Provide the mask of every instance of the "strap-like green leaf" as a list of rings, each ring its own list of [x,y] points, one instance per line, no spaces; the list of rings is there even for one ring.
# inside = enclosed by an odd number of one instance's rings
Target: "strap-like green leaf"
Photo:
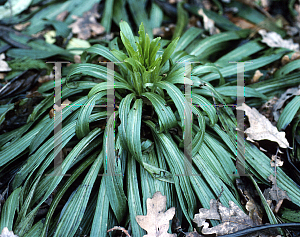
[[[281,114],[278,121],[277,126],[278,130],[285,129],[290,123],[294,118],[297,112],[300,108],[300,96],[297,96],[293,98],[293,100],[288,103]]]
[[[96,101],[101,99],[101,98],[107,94],[107,92],[106,91],[102,91],[98,93],[93,95],[94,96],[90,97],[80,109],[78,117],[78,121],[76,125],[76,134],[79,139],[83,138],[85,136],[90,132],[89,123],[89,116],[91,115],[92,111],[94,108]]]
[[[161,65],[163,65],[171,56],[174,51],[175,51],[179,38],[177,38],[173,40],[168,46],[165,50],[162,56],[162,60]]]
[[[134,236],[143,236],[145,235],[145,231],[140,227],[136,221],[135,217],[138,215],[142,215],[144,213],[142,212],[141,199],[139,193],[139,186],[137,180],[138,179],[137,174],[136,163],[137,163],[133,156],[129,156],[127,162],[128,162],[127,167],[127,184],[128,182],[127,191],[128,201],[129,213],[131,224],[132,231],[134,234]]]
[[[127,84],[120,82],[114,82],[114,85],[110,85],[108,86],[107,82],[101,82],[103,83],[99,83],[93,87],[90,91],[88,95],[89,98],[95,94],[102,91],[109,89],[116,89],[114,88],[126,89],[133,92],[133,91],[132,87],[129,84],[125,83]]]
[[[87,75],[106,81],[107,81],[107,68],[103,66],[89,63],[81,63],[83,64],[78,64],[72,68],[70,72],[68,74],[67,79],[74,75],[78,74]],[[125,83],[126,81],[120,75],[119,73],[115,72],[114,71],[114,76],[116,80]]]
[[[177,121],[175,116],[171,109],[163,98],[157,94],[155,94],[150,92],[146,92],[141,95],[144,96],[150,100],[158,116],[159,120],[160,128],[159,132],[167,131],[171,128],[176,126],[177,125]]]
[[[138,50],[137,49],[135,42],[134,36],[130,27],[127,22],[123,21],[121,21],[120,24],[120,29],[123,35],[129,40],[130,44],[134,51]]]
[[[21,190],[21,186],[13,191],[5,202],[3,208],[2,206],[0,223],[0,228],[2,231],[4,227],[6,227],[10,230],[12,230],[15,213],[16,211],[19,207],[19,194]]]
[[[90,236],[106,236],[107,232],[107,227],[109,208],[109,198],[107,195],[107,188],[106,188],[104,179],[101,179],[101,184],[99,189],[97,203],[92,226]]]
[[[218,119],[215,107],[205,98],[200,95],[199,95],[195,93],[192,94],[192,98],[193,104],[197,107],[201,107],[202,110],[205,111],[209,118],[211,122],[211,123],[213,127],[218,120]]]
[[[122,174],[121,165],[115,161],[115,141],[114,128],[115,118],[118,114],[118,112],[115,112],[115,116],[113,113],[110,117],[107,124],[103,138],[104,166],[105,171],[104,175],[106,189],[110,204],[115,215],[118,221],[121,222],[126,212],[127,203],[126,202],[126,197],[124,192]]]
[[[82,183],[77,189],[74,194],[70,198],[65,207],[65,209],[62,213],[61,212],[62,216],[56,229],[54,237],[63,236],[74,236],[79,226],[87,206],[93,186],[98,174],[100,169],[103,164],[103,153],[101,152],[96,159],[93,164],[89,171],[85,177]]]
[[[142,99],[137,99],[134,104],[129,113],[126,128],[126,140],[129,151],[134,158],[141,164],[143,163],[142,153],[141,146],[141,138],[140,136],[141,132],[141,128],[142,108]]]

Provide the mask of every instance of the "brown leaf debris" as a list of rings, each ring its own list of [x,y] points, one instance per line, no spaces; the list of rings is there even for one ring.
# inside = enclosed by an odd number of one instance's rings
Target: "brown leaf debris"
[[[73,16],[71,17],[76,20],[75,22],[69,25],[69,28],[72,28],[72,33],[77,34],[79,38],[85,40],[91,37],[91,36],[95,36],[101,34],[105,31],[105,29],[102,25],[98,23],[96,19],[100,17],[100,16],[97,11],[97,4],[95,4],[91,11],[84,13],[83,17]]]
[[[271,188],[266,189],[263,194],[273,212],[276,213],[278,212],[282,204],[284,199],[291,200],[289,196],[287,195],[286,191],[281,190],[277,185],[276,178],[272,175],[271,175],[267,178],[273,183]],[[276,205],[274,206],[272,201],[276,201]]]

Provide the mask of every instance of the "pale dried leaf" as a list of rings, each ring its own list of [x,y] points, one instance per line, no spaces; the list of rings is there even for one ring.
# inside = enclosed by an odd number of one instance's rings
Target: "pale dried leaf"
[[[7,63],[5,60],[4,62],[5,56],[3,52],[1,55],[0,53],[0,71],[3,72],[11,71],[11,69]]]
[[[121,230],[127,237],[131,237],[127,230],[123,227],[119,226],[114,226],[114,227],[106,231],[109,232],[119,230]]]
[[[13,231],[9,231],[7,227],[4,227],[0,235],[0,237],[19,237],[16,235],[14,235]]]
[[[273,112],[274,120],[277,121],[278,121],[280,114],[280,110],[286,101],[287,100],[293,96],[295,96],[300,95],[300,86],[296,87],[295,87],[287,89],[286,92],[282,94],[276,103],[273,108]]]
[[[205,30],[206,30],[211,34],[209,35],[213,35],[221,32],[220,31],[218,28],[216,28],[213,20],[207,17],[207,16],[204,12],[202,8],[198,11],[198,14],[202,16],[203,18],[204,26]]]
[[[166,211],[166,196],[162,196],[161,192],[157,192],[153,195],[152,199],[148,198],[147,201],[147,215],[145,216],[141,216],[143,215],[136,216],[136,220],[139,225],[144,229],[147,231],[147,235],[144,235],[144,237],[174,237],[177,235],[167,233],[167,232],[169,228],[169,221],[172,220],[172,219],[175,214],[175,208],[173,207]]]
[[[39,83],[43,83],[47,82],[51,80],[54,80],[55,75],[53,75],[55,74],[51,71],[50,75],[48,75],[40,76],[38,80]]]
[[[193,232],[189,232],[185,233],[185,237],[204,237],[204,236],[199,234],[195,229]]]
[[[269,47],[273,48],[274,47],[285,48],[297,51],[299,51],[299,44],[295,43],[294,44],[292,39],[284,40],[278,33],[274,32],[266,32],[266,30],[262,29],[258,31],[259,33],[262,37],[262,42],[266,43]]]
[[[260,207],[255,201],[253,198],[250,198],[247,202],[245,206],[245,207],[249,213],[248,214],[249,216],[253,221],[256,225],[260,225],[264,224],[262,222],[263,213]]]
[[[21,31],[27,28],[31,23],[32,22],[25,22],[27,23],[23,23],[17,24],[13,26],[14,28],[15,29],[19,31]]]
[[[300,53],[298,52],[294,52],[296,53],[293,53],[291,57],[291,61],[295,61],[294,60],[300,59]]]
[[[52,118],[53,118],[55,114],[54,111],[57,113],[58,113],[64,108],[70,104],[73,103],[67,99],[65,99],[61,104],[61,106],[60,107],[55,104],[54,104],[53,108],[49,111],[49,117]]]
[[[6,73],[0,73],[0,80],[4,79],[6,75]]]
[[[263,72],[262,74],[259,70],[256,70],[254,75],[251,81],[251,82],[255,83],[258,82],[260,77],[263,76]]]
[[[245,129],[245,133],[248,135],[247,140],[268,140],[272,141],[277,142],[280,147],[284,148],[288,148],[289,144],[286,138],[285,137],[285,132],[279,132],[275,126],[273,126],[269,120],[258,112],[255,108],[251,108],[244,103],[242,106],[238,106],[236,109],[240,110],[244,110],[246,115],[248,116],[250,124],[250,128]]]
[[[241,179],[236,179],[236,185],[239,191],[243,198],[241,201],[243,202],[246,202],[245,206],[248,212],[249,217],[252,219],[256,226],[257,225],[261,225],[263,224],[262,220],[263,216],[263,211],[261,207],[255,202],[254,198],[258,196],[256,190],[254,190],[254,187],[248,184]]]
[[[59,112],[71,103],[73,103],[67,99],[65,99],[61,104],[61,106],[60,107],[55,104],[54,107],[55,111]]]
[[[69,28],[72,28],[72,33],[77,34],[79,39],[83,39],[85,40],[91,37],[91,36],[95,36],[101,34],[105,32],[105,28],[100,24],[98,23],[96,19],[100,17],[100,16],[97,11],[97,4],[95,4],[91,11],[84,13],[83,17],[72,16],[72,18],[76,20],[75,22],[69,25]]]
[[[234,23],[237,26],[243,29],[255,29],[257,26],[249,21],[248,21],[245,19],[241,17],[232,15],[230,13],[229,17],[230,15],[230,21]]]
[[[283,161],[277,156],[276,155],[272,155],[272,157],[270,163],[271,167],[275,167],[282,166],[283,165]]]
[[[272,210],[276,213],[278,212],[284,199],[289,200],[291,200],[286,191],[280,189],[277,185],[276,178],[272,175],[271,174],[268,178],[272,183],[272,188],[267,188],[269,189],[264,190],[263,194],[265,198],[269,204]],[[274,201],[276,202],[276,206],[274,207],[272,203],[272,201]]]
[[[285,65],[291,61],[288,55],[284,55],[281,60],[281,64],[284,66]]]
[[[255,225],[252,219],[248,216],[233,202],[229,200],[229,208],[225,207],[219,202],[211,198],[210,203],[210,209],[203,208],[199,209],[199,214],[196,214],[193,221],[200,227],[203,226],[202,231],[203,234],[215,234],[218,236],[233,233],[246,228],[251,227]],[[222,223],[216,226],[209,228],[209,224],[204,220],[209,219],[220,220]]]
[[[154,28],[152,29],[153,35],[162,37],[166,38],[171,37],[174,33],[176,25],[174,24],[170,24],[167,26],[163,26],[156,28]]]

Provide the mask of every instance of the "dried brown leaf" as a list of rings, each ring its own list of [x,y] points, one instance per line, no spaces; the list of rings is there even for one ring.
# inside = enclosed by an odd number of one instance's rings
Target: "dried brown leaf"
[[[153,28],[152,33],[153,31],[153,35],[158,36],[165,38],[171,37],[174,33],[176,25],[174,24],[170,24],[167,26],[162,26],[157,28]]]
[[[295,61],[294,60],[300,59],[300,53],[298,52],[294,52],[296,53],[293,53],[291,57],[291,61]]]
[[[278,99],[275,95],[274,97],[270,99],[270,100],[263,104],[259,110],[259,112],[263,115],[270,121],[274,120],[273,119],[273,115],[272,111],[274,106],[278,100]],[[272,122],[273,125],[276,125],[276,123]]]
[[[250,124],[250,128],[245,129],[245,133],[248,135],[247,140],[268,140],[272,141],[277,142],[280,147],[284,148],[288,148],[289,144],[286,138],[285,137],[285,132],[279,132],[275,126],[273,126],[269,120],[258,112],[255,108],[251,108],[244,103],[242,106],[238,106],[236,109],[240,110],[244,110],[246,115],[248,116]]]
[[[69,25],[69,28],[72,28],[72,33],[77,34],[79,38],[85,40],[91,37],[91,36],[95,36],[101,34],[105,32],[105,28],[100,24],[98,23],[96,19],[100,17],[100,16],[97,11],[97,4],[95,4],[91,11],[84,13],[83,17],[72,16],[72,18],[76,20],[75,22]]]
[[[32,22],[27,22],[25,23],[17,24],[13,26],[14,28],[15,29],[19,31],[21,31],[27,28],[31,23]]]
[[[262,37],[262,42],[266,43],[269,47],[273,48],[274,47],[285,48],[297,51],[299,51],[299,44],[295,43],[294,44],[292,39],[284,40],[278,33],[274,32],[266,32],[266,30],[262,29],[258,31],[259,33]]]
[[[243,197],[245,199],[242,199],[242,204],[244,201],[246,209],[249,213],[248,214],[255,224],[256,225],[261,225],[263,224],[262,220],[263,216],[263,211],[261,207],[254,201],[255,196],[258,196],[256,190],[254,190],[253,186],[249,185],[250,184],[245,183],[240,179],[236,179],[236,183],[238,190]]]
[[[257,26],[249,21],[247,21],[247,20],[243,18],[238,16],[234,16],[233,14],[228,14],[230,21],[232,22],[237,26],[243,29],[256,29],[257,27]]]
[[[263,76],[263,72],[262,74],[259,70],[256,70],[254,75],[251,81],[253,83],[254,83],[258,82],[260,77]]]
[[[272,183],[272,188],[267,188],[269,189],[264,190],[263,194],[268,203],[273,211],[276,213],[278,212],[284,199],[289,200],[291,200],[286,191],[280,189],[277,185],[276,178],[272,175],[271,174],[268,178]],[[276,205],[274,206],[272,201],[276,201]]]
[[[200,8],[200,11],[199,9],[198,14],[202,16],[203,17],[203,21],[205,30],[207,30],[210,34],[211,35],[217,34],[221,32],[220,31],[216,26],[215,28],[215,24],[214,21],[207,16],[204,12],[202,8]]]
[[[55,73],[51,72],[50,75],[47,75],[41,76],[38,78],[38,82],[40,83],[44,83],[49,81],[54,80],[55,75],[53,74]]]
[[[283,161],[277,156],[276,155],[272,155],[272,157],[270,163],[271,167],[275,167],[282,166],[283,165]]]
[[[285,65],[291,61],[288,55],[284,55],[281,60],[281,64],[284,66]]]
[[[210,209],[203,208],[199,209],[199,214],[196,214],[193,221],[200,227],[203,226],[202,231],[203,234],[215,234],[218,236],[233,233],[246,228],[251,227],[255,225],[252,219],[248,216],[233,202],[229,200],[229,208],[225,207],[219,202],[211,198],[210,203]],[[208,219],[220,220],[222,223],[216,226],[209,228],[209,223],[205,222]]]
[[[295,87],[287,89],[286,92],[282,94],[276,103],[273,108],[273,112],[274,120],[277,121],[278,121],[280,114],[280,110],[286,101],[287,100],[293,96],[295,96],[300,95],[300,86],[296,87]]]
[[[73,103],[67,99],[65,99],[61,104],[61,106],[60,107],[55,104],[54,103],[54,108],[52,108],[49,112],[49,117],[52,118],[54,117],[54,111],[56,111],[56,113],[59,113],[62,109],[66,107],[70,104]]]
[[[175,208],[173,207],[166,211],[166,196],[162,196],[161,192],[157,192],[153,195],[152,199],[148,198],[147,201],[147,215],[145,216],[141,216],[143,215],[136,216],[136,220],[139,225],[144,229],[147,231],[147,235],[144,235],[144,237],[174,237],[177,235],[167,233],[167,232],[169,228],[169,221],[172,220],[172,219],[175,214]]]
[[[4,79],[6,75],[5,73],[0,73],[0,80]]]

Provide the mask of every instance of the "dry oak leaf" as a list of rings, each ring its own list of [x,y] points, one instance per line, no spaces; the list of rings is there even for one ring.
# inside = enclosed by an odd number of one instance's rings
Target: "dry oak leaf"
[[[250,227],[255,226],[255,224],[252,219],[243,212],[233,201],[229,201],[229,208],[225,207],[219,202],[211,198],[210,203],[210,209],[203,208],[199,209],[199,214],[195,214],[193,221],[200,227],[203,226],[202,230],[202,234],[215,234],[218,236],[233,233]],[[216,226],[209,228],[209,223],[205,222],[208,219],[220,220],[222,223]]]
[[[246,135],[247,133],[247,140],[268,140],[272,141],[277,142],[280,147],[284,148],[288,148],[289,144],[286,138],[285,137],[285,132],[279,132],[276,127],[272,125],[270,121],[264,116],[259,113],[255,108],[251,108],[244,103],[242,106],[239,106],[235,109],[240,110],[244,110],[246,115],[247,115],[250,123],[250,127],[245,130]]]
[[[144,235],[144,237],[176,237],[176,235],[167,233],[167,232],[169,228],[169,221],[172,220],[172,219],[175,214],[175,207],[170,208],[166,212],[166,196],[162,196],[161,192],[157,192],[153,195],[152,199],[148,198],[147,199],[147,215],[145,216],[140,215],[136,216],[136,220],[139,225],[144,229],[147,231],[147,235]]]
[[[100,17],[100,16],[97,11],[97,4],[95,4],[91,11],[84,13],[83,17],[73,16],[71,17],[76,20],[75,22],[69,25],[69,28],[72,28],[72,32],[73,34],[77,34],[79,39],[81,39],[85,40],[91,37],[91,35],[94,36],[101,34],[105,31],[105,29],[102,25],[98,23],[96,19]]]

